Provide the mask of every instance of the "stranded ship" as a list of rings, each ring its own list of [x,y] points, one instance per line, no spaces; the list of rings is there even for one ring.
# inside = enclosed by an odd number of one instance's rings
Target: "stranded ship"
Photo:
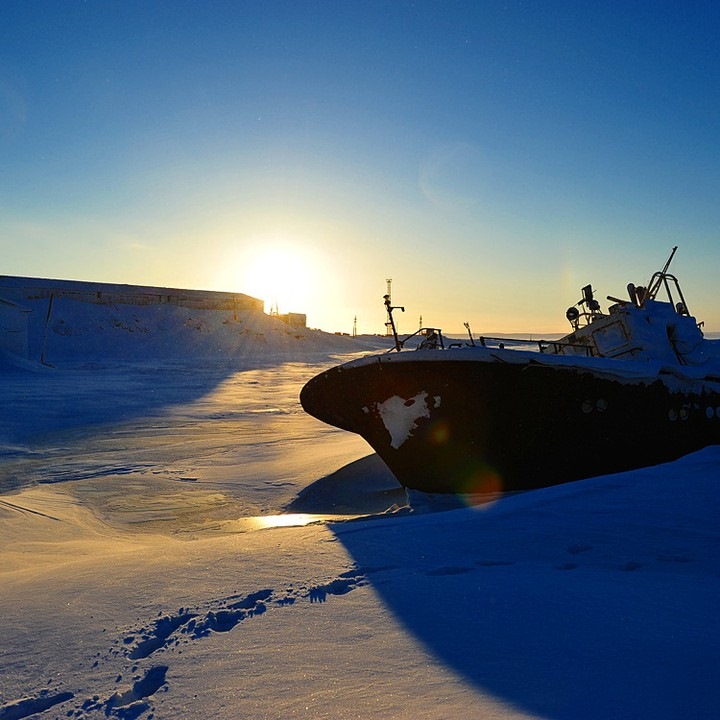
[[[493,493],[531,489],[665,462],[720,441],[720,342],[705,338],[700,325],[689,311],[677,277],[667,272],[677,248],[673,248],[670,258],[645,286],[627,285],[627,298],[607,297],[611,304],[604,313],[590,285],[583,288],[581,300],[565,312],[572,331],[560,340],[518,343],[508,339],[475,338],[469,330],[467,341],[449,341],[440,330],[426,328],[402,340],[396,333],[390,296],[384,296],[396,345],[388,352],[359,358],[328,370],[310,380],[300,392],[301,405],[310,414],[329,424],[362,435],[404,487],[434,493]],[[414,350],[409,347],[414,336],[418,342]]]

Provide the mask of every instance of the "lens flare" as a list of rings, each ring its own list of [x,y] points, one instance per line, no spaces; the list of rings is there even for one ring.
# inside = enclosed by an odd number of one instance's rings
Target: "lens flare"
[[[493,468],[488,465],[475,469],[467,475],[467,479],[463,486],[462,498],[468,506],[478,507],[482,506],[486,507],[496,501],[502,496],[504,489],[504,485],[501,475]]]
[[[445,420],[441,420],[434,423],[430,429],[428,434],[429,442],[434,445],[445,445],[449,441],[451,433],[449,424]]]

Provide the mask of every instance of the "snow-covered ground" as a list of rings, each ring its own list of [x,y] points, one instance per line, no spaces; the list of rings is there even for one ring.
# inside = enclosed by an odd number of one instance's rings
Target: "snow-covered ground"
[[[321,369],[380,343],[303,332],[290,334],[273,319],[243,319],[244,338],[231,354],[220,349],[208,356],[187,339],[165,351],[162,336],[145,355],[127,327],[142,326],[150,336],[161,327],[137,307],[116,326],[105,355],[101,345],[86,345],[97,321],[68,306],[51,368],[4,359],[0,374],[3,408],[0,414],[0,719],[37,718],[555,718],[717,718],[720,698],[716,675],[720,664],[720,447],[711,447],[672,464],[515,495],[474,508],[448,498],[406,495],[361,439],[319,423],[302,412],[297,397],[303,383]],[[198,334],[220,316],[193,313]]]

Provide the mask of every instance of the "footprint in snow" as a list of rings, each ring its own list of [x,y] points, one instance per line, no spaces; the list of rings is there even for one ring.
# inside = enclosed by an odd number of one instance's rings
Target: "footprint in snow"
[[[225,606],[210,610],[203,615],[181,608],[175,615],[166,615],[158,619],[149,627],[140,630],[141,640],[127,653],[130,659],[145,659],[157,651],[175,644],[179,641],[178,634],[194,640],[206,636],[213,632],[228,632],[248,617],[263,614],[267,608],[264,601],[272,597],[272,589],[264,589],[244,597],[232,596],[224,601]],[[131,644],[134,640],[135,634],[124,638],[124,644]]]
[[[73,713],[69,712],[67,717],[82,718],[85,713],[94,713],[100,711],[107,717],[119,718],[123,720],[134,720],[146,712],[151,711],[153,707],[149,699],[163,687],[167,686],[166,675],[169,666],[157,665],[148,669],[142,678],[138,678],[131,687],[122,692],[116,692],[105,701],[101,701],[97,695],[87,700]]]
[[[347,578],[341,577],[327,584],[310,588],[307,594],[311,603],[322,603],[326,601],[328,595],[343,595],[349,592],[357,586],[365,584],[362,580],[357,577],[349,577]]]
[[[122,693],[116,692],[104,704],[105,712],[107,716],[113,715],[127,720],[137,717],[145,711],[150,709],[150,705],[146,699],[154,694],[166,684],[166,674],[169,666],[160,665],[149,668],[142,678],[133,683],[132,687]]]
[[[282,607],[293,605],[297,599],[291,591],[276,598],[273,589],[266,588],[245,596],[231,596],[217,602],[217,606],[203,613],[182,608],[175,614],[161,616],[150,625],[127,635],[122,642],[128,648],[125,652],[129,658],[134,660],[146,658],[156,652],[179,644],[181,640],[192,641],[208,636],[212,633],[229,632],[245,619],[265,614],[270,603]],[[339,577],[326,584],[310,587],[304,595],[313,603],[321,603],[326,601],[329,595],[343,595],[366,583],[366,578],[363,570],[356,568],[340,574]]]
[[[75,696],[70,692],[53,693],[45,692],[41,692],[35,697],[25,698],[6,704],[0,706],[0,720],[20,720],[45,711],[69,700]]]

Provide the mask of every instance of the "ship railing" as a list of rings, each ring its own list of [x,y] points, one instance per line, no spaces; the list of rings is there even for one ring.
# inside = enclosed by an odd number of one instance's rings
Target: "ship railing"
[[[688,315],[690,314],[678,279],[670,273],[658,271],[653,275],[646,295],[642,302],[643,306],[646,299],[655,299],[660,288],[664,286],[668,300],[679,315]],[[672,291],[674,286],[679,301],[677,303]]]
[[[540,353],[549,354],[567,354],[565,350],[572,350],[574,354],[587,356],[591,357],[595,355],[594,347],[588,345],[568,342],[560,340],[550,340],[540,339],[536,340],[501,337],[479,336],[476,343],[483,347],[491,347],[500,349],[522,349],[517,347],[512,347],[508,348],[508,345],[537,348]]]
[[[568,354],[563,351],[567,348],[574,350],[574,354],[587,356],[588,357],[593,357],[597,354],[592,346],[582,344],[553,341],[546,342],[540,341],[545,344],[540,345],[540,352],[543,353],[550,351],[550,354]]]
[[[568,342],[560,340],[552,340],[486,336],[470,337],[470,341],[461,341],[447,342],[440,329],[424,327],[398,341],[397,345],[387,352],[399,351],[405,348],[405,344],[414,338],[423,337],[415,349],[434,349],[443,350],[455,348],[478,346],[487,348],[517,350],[531,349],[546,354],[573,354],[591,357],[596,354],[594,348],[590,345]]]
[[[442,334],[441,330],[437,328],[423,327],[413,333],[403,338],[398,338],[395,346],[386,352],[400,351],[404,348],[406,343],[413,338],[423,337],[415,349],[438,349],[442,350],[446,349],[445,339]]]

